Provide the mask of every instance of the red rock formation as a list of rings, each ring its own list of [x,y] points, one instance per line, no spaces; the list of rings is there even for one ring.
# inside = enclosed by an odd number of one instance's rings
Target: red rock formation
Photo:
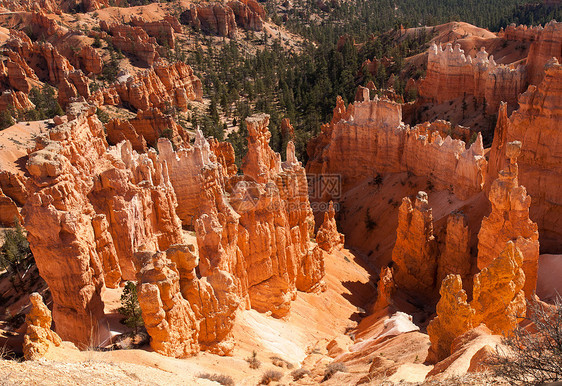
[[[100,25],[101,29],[111,34],[111,41],[115,47],[124,52],[130,53],[146,63],[148,66],[152,66],[159,57],[157,50],[158,43],[156,38],[149,36],[143,28],[116,23],[110,24],[101,20]]]
[[[160,160],[169,166],[171,180],[179,202],[178,213],[184,224],[195,226],[200,254],[199,270],[203,277],[209,277],[217,268],[232,275],[237,293],[242,303],[263,312],[270,311],[277,317],[286,315],[297,289],[308,291],[322,289],[321,280],[324,274],[323,254],[319,248],[310,243],[313,226],[312,214],[308,200],[306,176],[303,168],[294,156],[294,145],[290,142],[287,147],[287,161],[282,163],[279,156],[269,148],[268,116],[263,115],[247,119],[249,135],[248,155],[244,161],[244,176],[235,176],[227,170],[232,161],[218,162],[217,156],[199,131],[193,147],[184,147],[174,152],[169,141],[161,139],[158,144]]]
[[[502,27],[498,33],[498,36],[507,40],[526,42],[531,42],[535,41],[539,36],[544,27],[540,26],[535,26],[517,25],[513,23],[503,29]]]
[[[0,111],[7,110],[5,109],[12,108],[15,110],[29,110],[35,108],[35,105],[30,101],[28,97],[24,92],[19,91],[5,90],[0,95]]]
[[[28,238],[39,270],[52,292],[54,304],[53,315],[57,330],[63,339],[84,345],[91,345],[104,338],[98,330],[98,323],[103,315],[103,305],[100,294],[106,276],[110,285],[116,285],[118,271],[116,260],[125,279],[134,279],[136,271],[131,258],[138,248],[163,249],[182,240],[180,223],[174,212],[176,204],[175,195],[167,179],[167,169],[154,161],[156,154],[140,155],[133,153],[130,144],[122,144],[108,152],[102,125],[94,114],[95,108],[71,103],[66,123],[61,123],[44,136],[38,137],[36,147],[29,157],[27,169],[31,176],[29,187],[32,193],[24,208],[24,224],[28,232]]]
[[[367,87],[358,86],[355,97],[355,102],[366,102],[370,101],[370,91]]]
[[[140,252],[136,257],[142,267],[138,274],[138,297],[145,326],[151,338],[151,346],[156,352],[168,356],[183,358],[196,354],[199,350],[198,337],[198,326],[195,315],[192,310],[188,301],[182,297],[180,289],[180,277],[176,265],[169,260],[164,252]]]
[[[233,177],[237,172],[237,167],[235,163],[235,154],[234,149],[229,142],[220,142],[214,138],[209,138],[210,149],[216,157],[217,161],[221,166],[227,177]]]
[[[238,308],[240,303],[235,279],[227,272],[216,268],[206,277],[198,278],[195,268],[198,264],[198,259],[194,252],[193,245],[176,245],[168,249],[166,253],[168,258],[177,265],[180,278],[180,285],[182,296],[189,301],[191,307],[199,324],[199,343],[202,349],[221,355],[227,355],[231,353],[234,346],[231,330],[234,322],[235,312]]]
[[[396,285],[393,278],[392,269],[389,267],[382,267],[379,276],[379,280],[377,284],[377,298],[375,304],[373,308],[374,311],[383,309],[393,304],[392,298],[396,290]]]
[[[31,304],[31,310],[26,316],[27,331],[24,337],[24,341],[23,346],[24,356],[26,360],[37,359],[45,355],[50,346],[58,346],[62,343],[61,339],[55,332],[51,330],[51,324],[52,322],[51,313],[47,307],[43,302],[42,296],[38,293],[34,292],[29,297]]]
[[[432,210],[427,203],[427,193],[419,192],[413,207],[409,198],[404,198],[399,210],[399,216],[396,242],[392,254],[392,259],[395,264],[394,279],[398,287],[413,296],[426,299],[432,299],[436,286],[435,279],[437,271],[437,257],[438,253],[437,246],[433,233],[433,225]]]
[[[145,21],[142,17],[136,16],[132,16],[130,23],[133,26],[142,28],[149,36],[156,38],[160,45],[168,45],[166,46],[173,49],[175,46],[175,37],[174,32],[181,32],[181,26],[179,31],[175,31],[174,27],[170,21],[165,19],[164,20],[149,22]],[[175,27],[177,28],[177,21],[176,19]],[[168,16],[168,18],[175,19],[171,16]]]
[[[525,294],[523,291],[526,280],[524,272],[524,257],[514,242],[509,241],[496,259],[474,277],[473,299],[470,305],[475,309],[474,326],[483,323],[495,334],[507,335],[518,325],[518,319],[524,316],[526,312]]]
[[[437,283],[442,282],[448,274],[458,274],[464,282],[469,276],[471,272],[470,237],[466,216],[461,212],[452,212],[447,219],[447,223],[445,243],[445,247],[438,259]]]
[[[482,358],[480,353],[482,349],[495,347],[491,350],[494,354],[501,344],[501,337],[492,333],[485,325],[482,324],[465,332],[454,339],[451,345],[451,355],[437,363],[433,367],[426,376],[426,381],[444,381],[459,374],[463,374],[470,371],[470,368],[473,361],[477,361]]]
[[[562,112],[559,107],[562,103],[562,66],[553,60],[547,67],[543,81],[537,86],[530,86],[528,90],[520,96],[519,102],[520,108],[508,118],[504,110],[500,111],[492,148],[490,154],[490,163],[495,169],[490,171],[492,176],[506,166],[506,147],[508,142],[517,140],[522,142],[521,154],[518,158],[519,172],[519,181],[527,190],[532,199],[532,204],[530,208],[530,218],[538,224],[541,247],[541,252],[552,253],[561,253],[560,244],[562,233],[560,223],[562,216],[562,190],[558,188],[559,182],[562,178],[562,160],[557,151],[553,151],[562,140],[559,128],[562,124]]]
[[[330,201],[330,205],[328,211],[324,213],[324,220],[317,233],[316,238],[319,247],[329,253],[330,253],[335,249],[339,249],[343,248],[344,240],[344,235],[337,231],[337,225],[335,219],[335,212],[332,201]]]
[[[15,202],[9,197],[4,194],[0,188],[0,224],[11,226],[18,220],[21,224],[22,218],[18,208]]]
[[[9,87],[25,93],[29,93],[34,85],[38,85],[38,79],[34,72],[20,56],[12,51],[7,51],[11,54],[8,55],[16,61],[9,59],[5,62],[2,63],[1,72],[3,78],[2,82],[8,84]]]
[[[110,0],[83,0],[82,4],[86,12],[90,12],[104,8],[110,6]],[[115,2],[118,5],[123,1],[119,0]]]
[[[28,11],[41,12],[61,14],[60,1],[54,0],[2,0],[0,2],[0,6],[8,9],[11,11]]]
[[[23,206],[27,200],[28,194],[27,190],[25,186],[25,181],[23,177],[4,170],[5,171],[0,171],[0,189],[2,189],[6,195],[12,199],[19,206]]]
[[[85,73],[101,74],[103,67],[103,61],[99,53],[90,45],[82,46],[79,56],[80,62],[81,67],[87,72]]]
[[[214,153],[211,152],[209,144],[204,138],[202,132],[197,131],[196,135],[196,139],[193,147],[186,144],[176,152],[174,151],[171,143],[165,139],[160,139],[158,145],[159,159],[166,162],[169,170],[170,179],[176,193],[178,201],[178,207],[176,212],[184,225],[193,227],[195,224],[195,219],[203,212],[200,207],[203,198],[204,188],[204,177],[201,172],[204,167],[211,166],[215,163]],[[224,172],[222,168],[214,167],[212,169],[218,173],[217,183],[222,186],[224,179]]]
[[[429,177],[437,189],[452,189],[459,198],[465,199],[482,190],[485,179],[486,163],[481,137],[467,150],[464,142],[447,137],[443,139],[438,130],[433,130],[431,125],[420,125],[413,128],[401,123],[401,105],[388,100],[376,98],[370,102],[358,102],[345,108],[344,100],[338,99],[332,122],[323,126],[321,134],[309,142],[308,151],[310,158],[307,164],[307,174],[319,175],[341,175],[342,191],[347,191],[356,184],[368,178],[373,178],[378,174],[408,171],[415,175]],[[324,200],[333,199],[325,195]]]
[[[465,55],[459,44],[455,45],[454,50],[450,42],[444,49],[434,44],[429,51],[427,70],[427,75],[420,83],[418,88],[420,97],[435,103],[442,103],[468,95],[476,97],[480,101],[486,100],[488,113],[495,113],[501,101],[505,101],[512,107],[516,107],[518,94],[522,92],[526,84],[526,71],[522,65],[515,68],[503,65],[497,65],[491,55],[488,59],[488,53],[482,48],[475,58]]]
[[[272,179],[281,172],[281,158],[280,154],[274,152],[269,146],[269,142],[271,135],[268,129],[269,117],[264,114],[260,115],[247,118],[248,132],[248,149],[252,149],[252,152],[248,151],[243,163],[242,167],[244,174],[252,178],[259,183],[266,183]]]
[[[281,124],[280,128],[282,137],[285,140],[291,141],[294,140],[294,128],[291,124],[289,118],[284,118],[281,120]]]
[[[437,317],[432,320],[428,326],[428,333],[432,344],[429,350],[427,360],[434,363],[448,357],[454,350],[452,346],[455,339],[468,331],[474,326],[485,324],[494,334],[507,335],[517,326],[518,318],[524,316],[526,309],[523,288],[525,277],[522,267],[523,263],[523,256],[512,241],[508,241],[499,255],[493,262],[474,277],[473,299],[468,305],[466,293],[462,288],[462,282],[459,275],[449,275],[443,281],[440,292],[441,298],[437,306]]]
[[[242,28],[247,30],[260,31],[263,29],[263,23],[266,17],[264,8],[255,0],[233,0],[235,1],[230,1],[226,4],[233,10],[237,25]]]
[[[120,282],[121,282],[122,274],[117,253],[113,242],[113,238],[109,230],[109,224],[106,215],[102,214],[98,214],[92,218],[92,222],[96,243],[96,248],[98,252],[103,269],[105,286],[111,288],[117,288]]]
[[[47,82],[59,88],[58,102],[64,107],[72,98],[79,96],[90,97],[89,80],[80,70],[75,70],[67,58],[62,55],[53,45],[47,42],[33,42],[25,34],[15,31],[11,31],[11,36],[6,44],[13,52],[9,55],[11,59],[7,64],[7,77],[11,86],[28,94],[32,87],[41,85],[36,80]]]
[[[234,37],[237,29],[235,15],[232,9],[228,6],[218,2],[212,3],[204,3],[192,4],[189,9],[181,14],[180,19],[183,24],[191,25],[195,28],[220,36]]]
[[[544,76],[544,67],[553,57],[560,61],[562,60],[562,22],[556,22],[554,20],[545,25],[544,29],[541,28],[533,29],[536,34],[533,42],[530,47],[527,62],[528,82],[534,85],[538,85],[542,80]]]
[[[528,299],[533,296],[536,286],[538,266],[539,248],[537,225],[529,219],[529,208],[531,204],[531,198],[527,194],[525,187],[518,185],[518,171],[517,158],[521,151],[521,142],[509,142],[506,146],[506,155],[509,160],[509,165],[499,173],[499,178],[492,184],[489,195],[489,199],[492,205],[492,211],[489,216],[484,218],[478,236],[478,266],[481,270],[490,264],[503,249],[507,241],[513,241],[524,257],[523,269],[525,273],[526,279],[524,290]]]
[[[176,106],[182,111],[187,111],[187,103],[191,100],[202,101],[202,83],[193,73],[191,67],[179,61],[168,66],[160,62],[155,64],[153,68],[129,77],[126,81],[113,84],[108,88],[100,90],[91,96],[90,102],[99,106],[105,104],[115,105],[124,102],[136,109],[146,111],[152,108],[157,108],[163,111],[172,106]]]
[[[106,124],[107,141],[111,144],[116,144],[124,140],[130,141],[135,151],[142,152],[147,152],[147,144],[155,145],[160,137],[165,137],[170,139],[174,145],[178,146],[180,144],[189,141],[189,137],[182,127],[178,125],[170,115],[166,115],[156,108],[151,108],[147,111],[139,110],[136,117],[130,120],[113,119]]]
[[[436,308],[437,316],[428,325],[427,330],[431,343],[428,354],[427,361],[434,363],[438,362],[448,357],[451,353],[451,349],[454,339],[473,328],[473,324],[475,311],[467,302],[467,295],[462,286],[462,281],[459,275],[451,274],[444,279],[441,286],[440,293],[441,297]]]

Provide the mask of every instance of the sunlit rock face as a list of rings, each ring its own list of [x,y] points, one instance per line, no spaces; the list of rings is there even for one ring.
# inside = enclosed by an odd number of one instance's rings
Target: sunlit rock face
[[[402,106],[387,99],[376,99],[353,103],[346,107],[342,99],[338,99],[331,123],[322,126],[322,132],[315,138],[310,141],[307,150],[310,157],[306,167],[309,174],[320,176],[325,175],[338,175],[341,179],[343,193],[360,182],[384,173],[408,172],[430,178],[436,189],[452,189],[462,200],[482,191],[487,167],[481,136],[467,149],[464,142],[441,134],[433,124],[424,124],[413,127],[401,123]],[[321,192],[313,192],[324,200],[336,198]]]

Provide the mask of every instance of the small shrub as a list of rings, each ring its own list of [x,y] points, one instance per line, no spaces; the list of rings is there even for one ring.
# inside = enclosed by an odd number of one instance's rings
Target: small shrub
[[[257,352],[255,351],[253,351],[251,357],[246,358],[246,362],[248,362],[250,368],[252,369],[256,369],[260,368],[261,364],[261,363],[257,358]]]
[[[432,192],[434,188],[434,185],[432,181],[430,180],[428,180],[426,185],[426,189],[430,192]]]
[[[331,362],[327,367],[324,374],[324,378],[323,378],[322,382],[329,380],[335,373],[340,372],[347,372],[347,368],[345,364],[340,362]]]
[[[312,373],[308,370],[303,368],[300,368],[293,371],[292,371],[290,375],[293,377],[293,381],[296,381],[301,379],[306,376],[310,376],[311,374]]]
[[[367,230],[371,231],[377,226],[377,222],[370,216],[369,207],[366,212],[365,219],[365,226]]]
[[[283,373],[279,371],[275,370],[267,370],[263,375],[259,384],[262,385],[267,385],[271,382],[274,381],[278,381],[283,377]]]
[[[273,364],[276,366],[283,368],[291,369],[294,367],[291,363],[284,359],[276,356],[274,356],[270,358],[272,360],[272,364]]]
[[[99,120],[104,124],[109,122],[110,118],[109,114],[104,110],[99,108],[96,109],[96,114]]]
[[[221,374],[215,374],[203,373],[198,375],[198,378],[205,379],[215,382],[216,382],[224,386],[233,386],[236,384],[235,383],[231,376],[229,376]]]
[[[504,338],[503,342],[507,349],[497,348],[494,357],[487,363],[495,375],[506,380],[511,384],[517,385],[540,384],[562,381],[562,298],[557,297],[552,308],[546,306],[534,300],[529,303],[528,307],[529,319],[534,325],[536,332],[526,330],[518,326],[512,334]]]
[[[95,36],[94,41],[92,44],[93,47],[96,48],[101,48],[102,46],[101,39],[97,36]]]

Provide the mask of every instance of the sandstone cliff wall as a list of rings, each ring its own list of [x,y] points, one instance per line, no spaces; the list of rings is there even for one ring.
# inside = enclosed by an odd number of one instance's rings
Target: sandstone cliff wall
[[[187,103],[191,100],[201,101],[203,93],[200,79],[195,76],[190,66],[180,62],[168,65],[158,62],[150,69],[130,77],[125,81],[115,83],[107,88],[102,89],[93,94],[88,100],[97,106],[106,105],[117,105],[126,103],[135,109],[146,111],[153,107],[163,110],[170,106],[176,106],[183,111],[187,111]]]
[[[27,162],[27,169],[31,176],[28,188],[31,194],[24,208],[24,224],[28,232],[28,238],[39,270],[52,292],[54,304],[53,317],[62,338],[83,345],[96,344],[101,338],[97,325],[103,314],[103,305],[100,295],[103,284],[115,286],[122,279],[134,279],[136,272],[132,260],[133,253],[142,247],[160,250],[182,240],[180,222],[175,213],[176,198],[168,179],[166,168],[155,162],[155,153],[139,155],[132,151],[130,143],[123,143],[108,152],[102,126],[94,113],[96,108],[75,104],[70,106],[68,116],[46,134],[37,138],[37,143]]]
[[[560,61],[562,60],[562,22],[551,21],[538,31],[537,35],[530,47],[527,63],[528,82],[533,85],[538,85],[542,80],[544,76],[544,67],[553,57]]]
[[[192,4],[189,9],[182,13],[180,17],[181,22],[208,33],[233,38],[237,31],[238,27],[248,30],[259,31],[263,30],[263,24],[266,17],[264,8],[255,0],[234,0],[226,3],[216,2]]]
[[[481,136],[467,150],[463,141],[451,139],[448,135],[444,140],[438,129],[433,130],[431,125],[422,125],[411,127],[401,122],[401,105],[386,99],[375,97],[373,101],[357,102],[346,107],[342,99],[338,99],[332,122],[323,126],[320,134],[310,142],[307,149],[310,157],[306,167],[308,174],[321,175],[340,175],[344,193],[358,182],[384,173],[409,172],[417,176],[424,176],[432,179],[434,186],[438,189],[451,189],[463,200],[481,191],[483,187],[487,165],[484,155]],[[327,196],[321,199],[328,200],[332,198]]]
[[[495,113],[501,101],[507,102],[510,106],[516,107],[518,94],[523,92],[526,85],[526,72],[524,66],[514,67],[496,64],[492,56],[488,57],[487,52],[482,48],[475,58],[466,55],[457,43],[453,49],[452,43],[448,43],[445,48],[433,44],[429,51],[426,77],[420,82],[419,89],[420,97],[440,104],[447,101],[466,96],[474,96],[480,101],[486,100],[488,113]]]
[[[499,115],[490,156],[490,184],[501,169],[508,165],[506,154],[507,143],[515,140],[522,142],[521,153],[518,158],[518,176],[520,184],[525,186],[532,201],[530,208],[530,217],[538,226],[542,253],[559,253],[562,234],[560,225],[562,220],[562,192],[560,182],[562,178],[562,154],[558,151],[562,139],[559,128],[562,123],[562,66],[555,61],[548,63],[543,81],[537,86],[531,86],[519,99],[520,108],[508,118],[505,109],[500,109]]]

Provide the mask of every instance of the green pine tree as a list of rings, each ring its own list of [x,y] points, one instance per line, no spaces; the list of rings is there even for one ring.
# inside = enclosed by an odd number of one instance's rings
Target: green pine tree
[[[28,242],[26,236],[22,227],[16,219],[15,222],[15,229],[7,230],[4,235],[4,242],[0,249],[0,268],[5,269],[12,274],[12,284],[16,287],[16,279],[20,286],[23,282],[23,278],[22,273],[26,271],[28,267],[34,263],[33,256]]]
[[[120,322],[133,330],[135,336],[138,332],[138,328],[144,325],[142,317],[142,311],[139,304],[137,293],[137,287],[134,282],[128,281],[125,286],[121,298],[121,302],[122,306],[117,311],[124,317]]]

